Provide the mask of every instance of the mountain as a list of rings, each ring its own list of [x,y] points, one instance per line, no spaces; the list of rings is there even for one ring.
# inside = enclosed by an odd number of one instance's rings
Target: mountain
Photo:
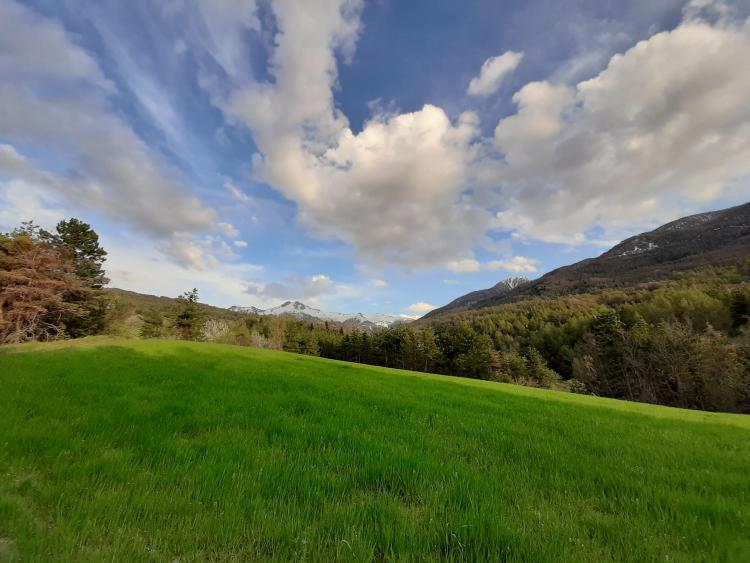
[[[498,298],[506,294],[520,286],[530,281],[524,277],[512,277],[499,282],[494,286],[488,289],[474,291],[458,298],[442,308],[442,310],[467,309],[473,308],[473,306],[486,300]]]
[[[689,216],[666,224],[652,231],[630,237],[596,258],[588,259],[550,272],[536,280],[525,283],[518,283],[509,288],[502,282],[492,288],[473,292],[427,314],[423,319],[433,318],[448,313],[468,309],[477,309],[537,296],[554,296],[589,292],[610,288],[621,288],[672,278],[675,273],[707,266],[727,265],[750,256],[750,202],[736,207]]]
[[[287,315],[304,320],[325,321],[351,324],[355,324],[365,329],[386,328],[408,321],[408,320],[398,316],[375,313],[370,314],[327,312],[309,306],[297,301],[288,301],[278,306],[264,310],[254,307],[242,307],[236,306],[230,307],[230,311],[260,315]]]

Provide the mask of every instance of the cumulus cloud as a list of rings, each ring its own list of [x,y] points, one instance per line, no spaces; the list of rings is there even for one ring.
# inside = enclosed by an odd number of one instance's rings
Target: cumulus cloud
[[[215,230],[230,231],[231,225],[216,223],[215,212],[201,203],[184,184],[179,173],[148,147],[110,106],[108,97],[115,93],[113,85],[104,77],[96,61],[58,23],[44,18],[12,0],[0,4],[0,136],[16,147],[11,154],[7,144],[3,151],[0,166],[17,180],[58,195],[78,208],[92,209],[124,222],[162,241],[160,245],[176,259],[195,266],[200,260],[194,244],[185,242],[190,233]],[[65,172],[46,170],[40,163],[18,153],[18,146],[31,146],[52,152],[64,164]]]
[[[418,303],[411,304],[408,308],[409,311],[416,314],[421,315],[425,314],[437,308],[436,306],[428,303],[422,302],[416,302]]]
[[[512,272],[525,272],[532,273],[538,271],[538,260],[521,256],[512,256],[499,260],[494,260],[483,264],[477,260],[472,258],[448,262],[446,266],[449,270],[455,273],[473,273],[482,270],[504,270]],[[447,284],[452,284],[459,283],[454,280],[443,280]]]
[[[323,295],[331,294],[336,291],[337,286],[330,277],[320,274],[309,277],[304,277],[296,275],[289,276],[283,283],[279,282],[272,282],[264,284],[248,284],[246,288],[246,293],[257,296],[265,300],[314,300]]]
[[[517,234],[551,242],[574,243],[586,241],[588,230],[600,226],[606,233],[661,222],[682,212],[681,205],[715,200],[729,183],[750,173],[750,73],[744,72],[750,47],[750,22],[721,21],[711,25],[692,12],[691,17],[672,31],[658,33],[613,58],[602,73],[573,87],[545,82],[528,84],[514,96],[519,112],[500,121],[495,132],[495,146],[505,159],[499,175],[503,188],[503,211],[497,216],[504,228],[515,230]],[[708,2],[693,2],[705,8]]]
[[[476,272],[480,270],[481,266],[480,262],[474,259],[464,259],[448,262],[446,266],[451,271],[457,273],[467,273]]]
[[[516,273],[533,273],[538,271],[538,260],[521,256],[515,256],[510,259],[491,261],[486,264],[486,268],[490,270],[503,270]]]
[[[468,249],[482,244],[482,235],[491,227],[513,231],[516,236],[567,244],[616,239],[628,231],[665,221],[695,204],[716,199],[728,183],[750,173],[750,104],[750,74],[742,71],[750,44],[750,24],[721,17],[709,23],[700,17],[710,3],[701,2],[675,30],[658,33],[612,59],[599,75],[573,86],[545,81],[529,83],[512,97],[519,110],[498,123],[491,148],[479,138],[478,118],[469,112],[454,121],[440,108],[430,105],[409,114],[376,114],[355,134],[331,101],[336,75],[334,52],[342,35],[356,41],[356,6],[343,2],[312,2],[296,12],[282,1],[276,7],[280,29],[273,58],[274,84],[254,84],[236,90],[223,105],[227,114],[251,127],[262,153],[254,162],[256,174],[299,204],[299,218],[315,235],[336,237],[354,244],[364,259],[415,267],[445,264],[456,272],[476,271],[483,266],[465,257]],[[489,92],[520,62],[520,53],[507,53],[487,62],[470,89],[477,94]],[[317,30],[303,29],[307,10],[323,10],[323,25]],[[532,272],[536,264],[496,261],[510,271]]]
[[[473,145],[479,132],[477,116],[468,112],[453,120],[440,108],[430,105],[408,114],[375,113],[358,134],[350,130],[346,117],[334,107],[333,94],[337,74],[336,53],[350,53],[358,37],[361,2],[349,0],[313,0],[303,3],[282,0],[272,3],[278,29],[270,69],[274,82],[238,84],[229,96],[214,96],[229,119],[248,125],[261,152],[253,160],[255,174],[299,205],[299,220],[313,235],[338,238],[354,245],[362,258],[371,263],[394,263],[408,268],[434,265],[465,254],[466,249],[482,241],[483,232],[495,221],[493,215],[466,193],[477,148]]]
[[[508,51],[500,55],[488,58],[483,64],[480,70],[480,74],[471,80],[467,89],[467,93],[472,96],[487,96],[492,94],[497,91],[503,79],[515,70],[521,62],[523,58],[523,53]]]
[[[249,245],[248,244],[246,241],[240,240],[234,240],[233,243],[237,248],[245,248]]]
[[[175,233],[173,236],[160,243],[157,243],[157,248],[165,254],[173,259],[178,263],[187,267],[198,271],[202,271],[215,268],[219,263],[215,256],[207,251],[206,245],[193,239],[189,233]]]
[[[373,279],[369,282],[372,287],[379,288],[385,288],[389,285],[387,281],[380,279]]]
[[[19,153],[13,146],[6,144],[0,144],[0,173],[7,174],[18,174],[26,171],[29,167],[29,163],[27,159]]]
[[[749,74],[742,71],[750,44],[750,25],[724,16],[707,21],[700,15],[721,3],[696,0],[677,29],[656,34],[613,58],[599,75],[574,86],[544,80],[527,84],[512,97],[518,111],[500,121],[491,140],[481,139],[478,116],[468,111],[455,119],[431,104],[411,113],[376,112],[356,134],[332,100],[337,77],[336,54],[351,50],[358,38],[360,2],[344,0],[315,0],[303,4],[282,0],[272,3],[277,32],[270,62],[271,81],[236,84],[227,96],[214,92],[214,98],[229,119],[249,126],[260,152],[253,159],[254,174],[298,204],[298,219],[313,235],[338,238],[354,245],[361,259],[374,264],[392,263],[408,269],[445,264],[451,271],[470,272],[489,267],[533,273],[536,263],[500,260],[484,266],[466,255],[482,244],[489,229],[509,230],[517,237],[567,244],[593,243],[620,238],[624,233],[670,219],[695,203],[715,200],[727,183],[750,173]],[[521,61],[522,53],[509,52],[487,60],[469,88],[471,94],[488,95]],[[313,17],[319,26],[306,25]]]

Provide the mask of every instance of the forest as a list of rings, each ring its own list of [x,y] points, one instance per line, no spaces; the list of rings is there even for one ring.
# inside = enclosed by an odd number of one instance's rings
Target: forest
[[[29,223],[0,236],[0,341],[4,344],[105,334],[138,338],[161,338],[218,342],[278,350],[386,367],[498,381],[692,409],[750,413],[750,257],[724,267],[707,267],[627,289],[545,298],[537,297],[490,308],[462,312],[370,332],[342,324],[238,313],[201,304],[198,289],[189,290],[176,299],[164,299],[107,289],[103,266],[106,254],[90,226],[76,219],[60,222],[53,234]]]

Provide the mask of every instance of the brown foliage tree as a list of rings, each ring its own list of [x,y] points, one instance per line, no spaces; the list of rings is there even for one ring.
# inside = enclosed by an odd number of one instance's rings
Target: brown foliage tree
[[[83,285],[75,273],[75,263],[68,255],[55,245],[35,239],[31,232],[17,231],[9,235],[0,235],[0,343],[4,344],[38,340],[52,340],[64,334],[66,323],[85,314],[80,304],[91,290]]]

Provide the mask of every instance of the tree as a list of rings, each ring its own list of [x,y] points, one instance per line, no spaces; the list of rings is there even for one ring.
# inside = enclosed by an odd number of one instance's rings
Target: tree
[[[491,368],[493,364],[493,358],[491,352],[491,342],[489,337],[474,332],[471,337],[468,347],[456,358],[455,363],[458,374],[474,378],[488,378],[491,373]]]
[[[145,339],[152,338],[159,338],[164,336],[164,320],[161,313],[155,309],[149,309],[142,315],[143,323],[140,332],[140,336]]]
[[[750,321],[750,294],[739,289],[735,289],[732,293],[729,307],[732,323],[732,328],[736,331],[746,324]]]
[[[592,320],[591,327],[596,349],[595,354],[596,368],[599,383],[606,392],[607,396],[616,397],[622,397],[624,392],[624,383],[622,375],[623,360],[622,353],[623,349],[622,345],[624,330],[624,326],[617,311],[613,310],[608,310],[599,314]]]
[[[195,340],[200,336],[204,319],[199,309],[198,304],[199,298],[197,288],[185,292],[177,298],[179,308],[175,316],[174,325],[180,338],[186,340]]]
[[[87,286],[97,289],[102,287],[109,281],[105,276],[103,265],[108,253],[100,246],[98,234],[92,229],[90,225],[76,218],[58,222],[56,229],[56,235],[52,235],[56,243],[71,252],[76,266],[75,273]]]
[[[75,265],[71,258],[58,247],[39,238],[39,230],[31,223],[26,223],[11,234],[0,234],[0,343],[6,344],[37,340],[52,340],[66,335],[66,327],[86,313],[82,305],[88,298],[92,290],[83,285],[75,273]]]
[[[417,368],[425,372],[429,372],[435,369],[435,366],[440,357],[440,350],[437,344],[435,333],[431,328],[428,327],[421,330],[419,336],[419,346],[421,354],[421,365]]]
[[[537,385],[547,388],[559,383],[561,379],[559,375],[553,370],[549,368],[546,361],[536,348],[530,347],[526,354],[528,367],[527,372],[529,377],[534,380]]]

